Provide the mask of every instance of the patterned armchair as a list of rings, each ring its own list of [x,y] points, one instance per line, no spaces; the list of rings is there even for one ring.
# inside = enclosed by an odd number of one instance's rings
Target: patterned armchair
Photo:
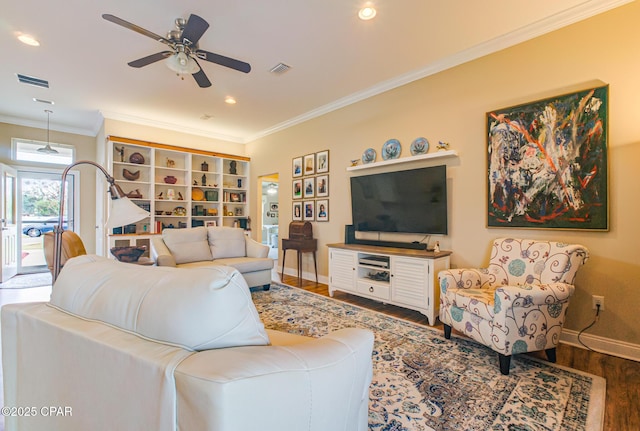
[[[573,283],[578,270],[588,259],[588,251],[583,245],[569,245],[555,242],[508,238],[501,238],[494,241],[488,268],[452,269],[439,272],[440,298],[440,319],[444,325],[445,338],[450,339],[452,328],[496,351],[499,356],[500,370],[503,375],[509,375],[510,359],[512,355],[525,352],[545,350],[549,361],[555,362],[555,355],[570,298],[574,291]]]

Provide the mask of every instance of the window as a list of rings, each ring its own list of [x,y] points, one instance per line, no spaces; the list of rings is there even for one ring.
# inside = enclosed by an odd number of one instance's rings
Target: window
[[[68,165],[74,162],[75,155],[75,148],[70,145],[52,143],[48,143],[39,141],[12,138],[12,158],[16,161],[20,161],[61,165]],[[47,147],[48,151],[42,151]]]

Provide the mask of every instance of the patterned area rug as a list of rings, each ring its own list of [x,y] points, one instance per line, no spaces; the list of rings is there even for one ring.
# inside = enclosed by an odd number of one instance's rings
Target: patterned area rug
[[[559,366],[522,355],[512,358],[510,376],[503,376],[499,371],[497,355],[493,351],[469,340],[454,336],[446,341],[441,331],[395,318],[295,288],[272,283],[271,291],[252,291],[254,301],[266,328],[317,337],[344,327],[361,327],[370,329],[376,334],[373,354],[374,374],[370,392],[369,429],[374,431],[479,430],[582,430],[593,431],[602,429],[605,392],[605,379]]]

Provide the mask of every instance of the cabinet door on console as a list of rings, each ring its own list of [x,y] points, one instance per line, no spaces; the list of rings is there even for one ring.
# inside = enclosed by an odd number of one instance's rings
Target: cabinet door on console
[[[429,260],[413,258],[396,257],[394,256],[391,261],[392,283],[392,300],[401,304],[406,304],[414,307],[427,308],[429,299]]]
[[[355,284],[356,253],[349,251],[330,249],[329,269],[330,279],[330,283],[329,288],[331,296],[336,289],[351,291],[356,291]]]

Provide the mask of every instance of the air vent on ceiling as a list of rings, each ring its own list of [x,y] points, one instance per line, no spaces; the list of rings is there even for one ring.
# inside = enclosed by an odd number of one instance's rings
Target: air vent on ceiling
[[[279,63],[270,70],[271,73],[277,74],[281,74],[286,72],[291,69],[291,66],[288,65],[283,63]]]
[[[25,75],[21,74],[17,74],[17,75],[19,82],[26,84],[32,85],[43,88],[49,88],[49,82],[45,80]]]

